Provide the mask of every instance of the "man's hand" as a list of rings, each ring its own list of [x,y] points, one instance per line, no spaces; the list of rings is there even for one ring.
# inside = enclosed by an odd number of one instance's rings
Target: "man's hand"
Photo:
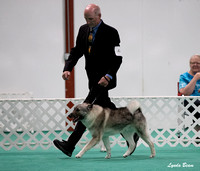
[[[100,81],[98,82],[99,85],[103,86],[103,87],[107,87],[109,83],[110,79],[108,76],[105,76],[100,79]],[[105,78],[106,77],[106,78]]]
[[[62,75],[62,77],[64,80],[68,80],[70,76],[71,72],[69,71],[64,71]]]

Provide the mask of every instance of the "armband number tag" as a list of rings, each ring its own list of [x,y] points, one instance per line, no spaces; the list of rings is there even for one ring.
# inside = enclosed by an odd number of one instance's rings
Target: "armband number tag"
[[[121,50],[120,46],[115,46],[115,55],[118,56],[123,56],[121,54]]]

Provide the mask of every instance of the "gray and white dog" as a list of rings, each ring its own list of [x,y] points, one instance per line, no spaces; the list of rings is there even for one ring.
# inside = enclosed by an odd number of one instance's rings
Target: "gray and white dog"
[[[91,134],[92,138],[90,142],[84,146],[82,150],[76,155],[76,158],[82,158],[83,154],[94,146],[102,140],[106,148],[107,154],[105,158],[111,158],[111,151],[109,139],[109,136],[117,134],[121,134],[128,143],[129,145],[128,149],[123,156],[124,157],[131,155],[136,145],[133,139],[133,136],[135,132],[149,145],[151,152],[150,158],[153,158],[155,155],[155,150],[153,142],[150,139],[147,128],[146,120],[142,112],[140,105],[138,101],[133,101],[125,107],[118,108],[114,110],[107,108],[103,108],[98,105],[93,105],[85,103],[80,104],[75,107],[73,111],[69,116],[75,122],[80,121],[87,127]]]

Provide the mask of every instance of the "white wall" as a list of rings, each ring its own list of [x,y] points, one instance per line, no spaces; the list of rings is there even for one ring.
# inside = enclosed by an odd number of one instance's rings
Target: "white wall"
[[[98,4],[101,8],[102,14],[102,18],[106,23],[115,27],[119,32],[121,40],[121,46],[124,59],[118,74],[118,87],[110,92],[111,96],[139,96],[143,95],[148,96],[172,96],[177,95],[177,83],[180,74],[189,70],[189,59],[192,54],[200,53],[199,45],[200,34],[199,30],[200,26],[200,1],[198,0],[119,0],[107,1],[93,0],[92,2]],[[87,84],[85,76],[82,69],[84,60],[82,60],[80,64],[76,68],[76,95],[83,97],[87,94]],[[78,27],[85,22],[83,17],[83,11],[86,5],[92,1],[87,0],[83,1],[75,0],[75,33],[77,34]]]
[[[61,77],[63,67],[64,63],[63,59],[64,49],[64,9],[63,0],[0,0],[0,74],[0,93],[5,93],[12,92],[16,93],[25,92],[32,92],[34,97],[64,97],[64,82]]]
[[[149,96],[177,95],[177,89],[176,85],[179,78],[179,74],[189,70],[188,61],[190,56],[196,53],[200,53],[199,47],[200,31],[199,33],[200,23],[200,0],[115,0],[86,0],[82,1],[78,0],[74,0],[75,12],[75,38],[76,38],[79,26],[85,23],[83,15],[84,8],[90,3],[96,3],[101,7],[102,15],[104,22],[115,27],[119,32],[121,40],[121,46],[123,54],[123,63],[118,73],[118,87],[110,92],[111,96],[138,96],[142,95]],[[28,91],[33,93],[34,97],[64,97],[64,82],[61,77],[63,67],[64,39],[64,0],[0,0],[0,92],[24,92]],[[87,79],[84,69],[84,58],[82,58],[77,65],[75,69],[75,77],[76,85],[75,89],[76,97],[84,97],[88,94]]]

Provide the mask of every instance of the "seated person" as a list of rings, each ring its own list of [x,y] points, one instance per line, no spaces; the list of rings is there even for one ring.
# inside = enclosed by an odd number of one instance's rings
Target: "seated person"
[[[200,55],[193,55],[190,59],[190,68],[189,72],[186,72],[180,75],[179,84],[179,90],[182,95],[187,96],[200,96]],[[197,111],[194,115],[196,119],[200,118],[200,113],[198,112]],[[188,110],[191,114],[194,110],[194,109],[191,105],[188,109]],[[200,100],[196,100],[194,104],[197,106],[199,106],[200,104]],[[187,106],[188,103],[185,99],[184,104],[184,106]],[[196,126],[195,129],[198,130],[199,130],[199,126]]]

